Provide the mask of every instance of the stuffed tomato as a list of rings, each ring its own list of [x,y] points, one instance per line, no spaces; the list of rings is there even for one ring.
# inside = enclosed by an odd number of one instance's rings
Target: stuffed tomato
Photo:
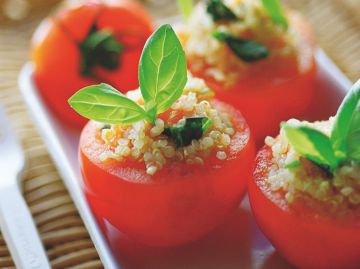
[[[185,243],[200,238],[225,220],[238,206],[246,190],[247,182],[251,176],[255,147],[247,124],[240,112],[230,106],[213,99],[213,94],[201,79],[193,78],[187,74],[186,59],[178,39],[169,25],[164,25],[157,30],[146,44],[140,61],[139,72],[140,89],[128,92],[126,96],[119,93],[106,83],[84,88],[74,95],[68,102],[78,113],[96,121],[90,121],[83,130],[80,140],[80,159],[86,195],[105,233],[111,240],[115,235],[110,235],[105,223],[111,224],[118,235],[123,234],[144,244],[158,246],[171,246]]]
[[[178,27],[177,32],[187,55],[189,68],[194,75],[204,78],[209,86],[216,91],[217,98],[228,103],[241,110],[248,122],[258,144],[262,143],[266,135],[275,135],[278,131],[279,123],[304,112],[310,103],[314,92],[314,80],[316,68],[314,56],[315,51],[312,33],[308,25],[300,15],[293,11],[283,11],[277,0],[273,1],[249,0],[210,0],[198,5],[187,23]]]
[[[323,122],[308,123],[291,120],[284,124],[278,137],[266,139],[266,144],[257,155],[254,179],[249,182],[249,196],[254,215],[261,229],[281,254],[299,268],[359,268],[360,264],[360,168],[359,125],[360,83],[357,83],[346,98],[335,117]]]
[[[105,82],[110,83],[124,92],[138,88],[137,70],[141,52],[146,40],[152,32],[153,28],[149,16],[141,5],[131,0],[119,0],[117,1],[87,1],[77,5],[69,5],[62,8],[54,15],[44,20],[35,32],[32,43],[31,59],[34,64],[34,79],[37,87],[42,96],[57,117],[69,125],[75,127],[82,127],[86,121],[67,106],[67,99],[78,89],[96,83]]]
[[[86,125],[81,137],[80,146],[80,157],[85,189],[89,202],[100,221],[107,221],[120,232],[137,241],[148,245],[163,246],[169,246],[181,244],[195,240],[206,234],[226,219],[238,206],[246,190],[247,181],[251,176],[251,168],[255,150],[252,144],[248,127],[241,115],[231,107],[219,102],[213,101],[210,108],[229,115],[232,122],[231,127],[235,132],[231,135],[212,128],[198,140],[193,140],[192,144],[187,146],[176,149],[176,145],[164,135],[151,137],[152,130],[156,129],[155,133],[164,132],[162,126],[172,121],[168,118],[159,119],[156,126],[152,127],[139,125],[145,129],[136,134],[150,140],[141,147],[134,146],[143,140],[124,138],[120,142],[128,145],[124,148],[116,144],[114,150],[109,150],[112,139],[101,139],[105,136],[111,137],[122,136],[118,131],[119,126],[113,126],[102,131],[103,125],[91,121]],[[192,111],[187,113],[188,117],[199,116]],[[183,101],[187,100],[189,96],[184,95]],[[130,127],[129,132],[136,130]],[[215,138],[220,134],[221,138]]]

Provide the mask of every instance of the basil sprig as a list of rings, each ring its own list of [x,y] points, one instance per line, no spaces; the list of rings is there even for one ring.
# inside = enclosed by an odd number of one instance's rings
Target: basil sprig
[[[164,131],[163,134],[167,136],[172,139],[175,143],[177,147],[183,147],[191,144],[192,140],[196,139],[200,139],[202,136],[208,129],[212,125],[212,121],[206,117],[189,117],[182,122],[171,127],[167,126]]]
[[[269,50],[263,45],[253,40],[244,39],[242,38],[236,37],[226,32],[222,31],[217,31],[213,33],[214,38],[218,40],[226,43],[227,45],[237,57],[247,62],[254,62],[266,58],[269,54]]]
[[[340,165],[346,162],[355,162],[360,163],[360,79],[350,90],[339,108],[330,136],[328,136],[319,131],[301,124],[293,123],[285,123],[282,126],[289,141],[293,146],[296,152],[302,156],[312,161],[322,167],[326,167],[332,172]]]
[[[209,0],[207,3],[207,11],[212,17],[214,21],[223,21],[221,20],[227,21],[231,21],[239,19],[237,17],[232,10],[225,5],[222,0]]]
[[[283,10],[283,9],[279,0],[262,0],[263,5],[272,19],[273,22],[277,24],[282,26],[285,30],[288,29],[288,22]]]
[[[140,87],[145,103],[145,109],[129,98],[107,84],[102,84],[85,87],[73,95],[68,101],[71,107],[78,113],[86,118],[105,123],[118,124],[129,124],[144,120],[154,123],[158,113],[164,112],[167,109],[180,97],[187,81],[187,70],[185,54],[177,37],[170,25],[163,25],[150,37],[145,46],[140,60],[139,69],[139,75]]]
[[[339,164],[339,159],[335,155],[329,137],[323,133],[319,131],[301,124],[293,124],[287,123],[282,126],[285,132],[287,137],[297,153],[319,165],[321,165],[329,168],[329,170],[334,170]]]

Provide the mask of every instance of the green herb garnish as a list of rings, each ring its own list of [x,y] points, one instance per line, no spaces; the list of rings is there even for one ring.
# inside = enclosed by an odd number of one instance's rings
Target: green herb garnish
[[[335,153],[337,157],[342,159],[346,158],[360,163],[360,80],[354,84],[350,91],[347,95],[339,108],[332,132],[330,137]]]
[[[165,111],[181,96],[187,80],[187,66],[185,54],[179,40],[170,25],[164,25],[157,30],[156,33],[151,36],[145,45],[139,65],[139,77],[140,89],[145,102],[145,108],[149,117],[150,122],[154,122],[156,118],[156,115]]]
[[[109,124],[104,124],[102,128],[101,129],[101,130],[110,129],[111,129],[111,125]]]
[[[212,17],[214,21],[219,21],[223,20],[226,21],[230,21],[237,20],[238,19],[236,15],[234,14],[232,10],[225,5],[222,0],[209,0],[207,3],[207,11]]]
[[[355,162],[360,163],[360,83],[360,79],[350,90],[340,107],[337,113],[334,125],[330,135],[330,137],[319,131],[301,124],[293,123],[285,123],[282,126],[289,141],[293,146],[296,152],[315,163],[321,167],[326,168],[331,172],[332,172],[342,164],[345,162]]]
[[[284,14],[281,4],[279,0],[262,0],[263,5],[272,19],[274,23],[275,23],[282,26],[285,30],[288,28],[288,23],[287,19]]]
[[[79,45],[82,57],[81,68],[81,74],[84,76],[93,76],[93,68],[96,66],[100,66],[108,70],[113,70],[117,69],[120,63],[120,55],[123,49],[123,45],[118,42],[115,38],[112,32],[108,30],[98,30],[95,25],[91,29],[86,39],[82,42]]]
[[[225,42],[237,57],[247,62],[254,62],[265,58],[269,55],[269,51],[266,47],[259,43],[253,40],[244,39],[236,37],[226,32],[222,31],[217,31],[212,34],[217,40]]]
[[[143,108],[133,101],[109,85],[102,83],[104,84],[95,85],[86,87],[80,90],[68,100],[71,107],[78,113],[86,118],[105,123],[114,124],[130,124],[145,119],[147,115]]]
[[[163,25],[151,36],[145,45],[139,64],[139,75],[140,87],[145,103],[145,110],[140,106],[129,98],[107,84],[102,84],[85,87],[72,96],[69,100],[70,106],[81,115],[89,119],[101,122],[115,124],[131,124],[145,119],[152,123],[155,121],[157,114],[162,112],[169,108],[181,95],[187,81],[187,71],[185,54],[177,37],[170,25]]]
[[[139,75],[140,89],[145,103],[144,108],[106,83],[102,84],[85,87],[73,95],[68,101],[71,107],[81,115],[89,119],[108,124],[131,124],[140,121],[147,120],[153,125],[158,114],[167,110],[182,95],[187,79],[187,67],[185,54],[177,37],[170,25],[163,25],[151,36],[145,45],[139,64]],[[192,140],[201,138],[202,134],[210,127],[211,121],[205,117],[184,118],[184,124],[179,124],[165,129],[164,134],[168,136],[175,142],[178,147],[185,146],[191,143]]]
[[[177,2],[181,13],[186,22],[187,21],[191,14],[193,9],[193,1],[191,0],[178,0]]]
[[[290,142],[294,147],[295,151],[299,153],[302,156],[312,161],[317,164],[326,166],[333,170],[338,166],[338,160],[335,156],[330,142],[330,138],[321,132],[312,128],[305,126],[301,124],[293,124],[287,123],[282,126],[286,134],[286,135]]]
[[[188,117],[182,122],[178,124],[171,127],[166,127],[163,134],[171,138],[175,143],[177,147],[183,147],[191,144],[192,140],[196,139],[200,139],[207,130],[211,126],[212,122],[211,120],[205,117]]]

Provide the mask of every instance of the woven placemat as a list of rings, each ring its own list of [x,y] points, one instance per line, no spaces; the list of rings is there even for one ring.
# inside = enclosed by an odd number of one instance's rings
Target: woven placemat
[[[32,0],[28,10],[30,14],[24,19],[17,22],[9,21],[0,14],[0,103],[4,106],[12,121],[12,125],[21,141],[27,157],[27,168],[25,172],[23,184],[24,194],[39,230],[53,268],[102,268],[102,264],[76,209],[37,131],[31,122],[17,87],[17,78],[20,68],[28,58],[29,41],[33,31],[41,19],[46,16],[55,0],[50,1]],[[286,0],[285,3],[301,11],[307,16],[317,35],[318,42],[350,79],[354,81],[360,77],[360,11],[360,0]],[[151,12],[158,18],[176,14],[175,0],[152,0],[148,5]],[[15,268],[4,241],[0,233],[0,268]],[[4,6],[5,0],[0,0],[0,7]],[[27,0],[9,0],[20,3]]]

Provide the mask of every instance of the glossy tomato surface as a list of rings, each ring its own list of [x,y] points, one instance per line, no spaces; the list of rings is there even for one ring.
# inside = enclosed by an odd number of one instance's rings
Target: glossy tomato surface
[[[281,56],[275,56],[252,63],[249,63],[244,70],[239,70],[241,73],[240,77],[233,86],[227,87],[217,81],[204,70],[197,71],[197,66],[193,67],[190,58],[188,62],[190,70],[197,76],[201,77],[206,80],[207,84],[216,92],[216,98],[232,105],[241,111],[246,119],[250,127],[258,145],[263,145],[264,138],[268,135],[276,135],[279,130],[279,123],[290,118],[298,116],[302,114],[310,104],[314,91],[314,80],[316,73],[316,65],[314,56],[315,50],[312,32],[307,23],[296,13],[289,13],[289,19],[291,27],[296,31],[298,45],[296,53],[291,54],[287,57]],[[228,54],[233,54],[229,49]]]
[[[324,205],[320,205],[315,202],[312,206],[297,199],[291,207],[280,192],[272,192],[266,184],[265,181],[268,176],[269,168],[272,165],[271,160],[272,156],[271,149],[266,146],[257,154],[254,179],[249,182],[249,196],[253,213],[259,226],[263,232],[282,255],[299,268],[329,269],[328,268],[344,269],[349,268],[360,268],[360,209],[355,209],[344,212],[339,212],[335,213],[330,210]]]
[[[240,113],[231,107],[222,103],[215,102],[218,109],[226,110],[232,117],[236,131],[228,150],[228,159],[224,161],[217,160],[213,151],[203,165],[189,165],[184,162],[169,162],[153,176],[146,174],[144,163],[129,159],[118,161],[101,162],[98,157],[106,148],[100,139],[99,124],[91,121],[85,127],[80,138],[80,159],[85,191],[89,202],[100,224],[109,240],[116,240],[116,236],[123,233],[130,238],[147,245],[158,246],[174,246],[198,239],[225,221],[228,216],[237,208],[246,190],[247,181],[251,176],[255,147],[248,126]],[[115,234],[106,229],[109,223],[116,230]]]
[[[112,85],[123,92],[134,89],[138,87],[138,64],[144,44],[152,32],[153,28],[150,18],[142,6],[134,1],[128,0],[117,0],[115,1],[105,1],[105,4],[98,1],[89,1],[79,6],[66,7],[55,15],[44,20],[35,32],[32,43],[32,61],[34,65],[34,79],[37,87],[45,100],[56,116],[71,126],[80,127],[85,124],[86,120],[71,109],[67,103],[68,98],[78,90],[86,86],[104,82]],[[84,63],[84,57],[82,53],[81,45],[90,35],[93,28],[97,31],[108,31],[120,47],[120,53],[115,55],[116,59],[111,59],[119,63],[114,67],[106,68],[113,54],[108,54],[109,60],[103,52],[93,51],[90,59],[101,64],[93,64],[87,73],[83,73]],[[103,41],[100,35],[92,44]],[[108,62],[102,63],[101,59]]]

